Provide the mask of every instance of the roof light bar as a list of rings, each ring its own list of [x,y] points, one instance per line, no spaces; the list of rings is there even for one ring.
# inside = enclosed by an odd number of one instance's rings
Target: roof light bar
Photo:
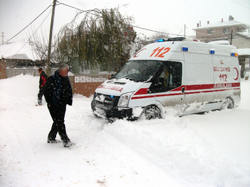
[[[160,42],[173,41],[182,41],[186,39],[185,37],[173,37],[175,38],[161,39],[155,40],[155,42]]]
[[[159,40],[155,40],[155,42],[164,42],[166,40],[162,39],[157,39]]]
[[[174,37],[172,38],[168,38],[167,42],[168,41],[182,41],[186,39],[185,37]]]

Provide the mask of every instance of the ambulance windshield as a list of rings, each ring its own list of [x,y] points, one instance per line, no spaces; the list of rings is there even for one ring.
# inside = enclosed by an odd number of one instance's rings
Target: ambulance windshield
[[[160,61],[148,60],[137,60],[135,61],[131,61],[127,62],[115,76],[114,78],[119,79],[124,78],[138,82],[142,82],[150,80],[150,79],[156,72],[160,67],[162,64],[162,62]]]

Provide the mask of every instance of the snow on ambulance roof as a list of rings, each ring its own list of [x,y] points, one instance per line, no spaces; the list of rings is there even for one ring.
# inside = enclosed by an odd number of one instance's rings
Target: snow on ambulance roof
[[[238,56],[237,50],[235,46],[229,45],[228,46],[228,42],[223,41],[211,43],[206,43],[194,41],[190,41],[190,40],[184,38],[184,39],[177,41],[179,40],[166,40],[162,39],[158,40],[154,43],[149,44],[145,46],[131,57],[130,60],[149,60],[147,59],[156,60],[181,60],[183,59],[183,55],[181,55],[174,52],[177,52],[198,53],[203,54],[212,54],[229,56]]]
[[[219,40],[221,41],[215,41],[209,42],[207,43],[212,44],[225,45],[230,45],[229,41],[225,40]]]
[[[0,47],[0,58],[13,59],[24,59],[33,60],[37,60],[39,59],[37,55],[35,54],[34,50],[33,50],[31,45],[24,43],[20,41],[14,43],[2,45]]]

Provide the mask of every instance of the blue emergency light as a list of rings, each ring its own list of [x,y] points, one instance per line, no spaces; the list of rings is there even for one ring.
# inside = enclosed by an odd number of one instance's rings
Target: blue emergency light
[[[114,98],[114,95],[110,95],[111,98]]]
[[[164,42],[164,39],[157,39],[159,40],[155,40],[155,42]]]
[[[231,53],[231,57],[232,56],[238,57],[238,53]]]
[[[210,53],[211,54],[215,54],[215,50],[212,50],[211,48]]]
[[[182,51],[188,51],[188,47],[182,47]]]

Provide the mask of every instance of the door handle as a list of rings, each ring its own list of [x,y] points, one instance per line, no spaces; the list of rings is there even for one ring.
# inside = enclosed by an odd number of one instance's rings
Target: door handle
[[[182,87],[182,93],[185,93],[185,89],[186,88]]]

